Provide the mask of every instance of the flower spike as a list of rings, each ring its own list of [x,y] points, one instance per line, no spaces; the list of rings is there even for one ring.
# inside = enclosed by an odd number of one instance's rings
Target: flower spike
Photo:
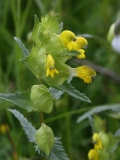
[[[46,72],[46,77],[50,74],[51,77],[54,78],[54,73],[58,74],[59,72],[55,69],[54,64],[55,66],[55,62],[53,58],[50,54],[48,54],[46,59],[46,63],[45,66],[47,71]]]

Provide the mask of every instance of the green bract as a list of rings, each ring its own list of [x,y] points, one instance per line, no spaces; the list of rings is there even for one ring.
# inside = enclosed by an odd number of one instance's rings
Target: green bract
[[[48,156],[49,155],[52,148],[54,144],[54,135],[52,129],[43,123],[42,124],[39,130],[36,131],[35,136],[36,139],[36,143],[40,149],[41,150]]]
[[[42,85],[36,85],[32,86],[30,95],[31,101],[32,101],[36,111],[41,111],[46,113],[50,113],[52,111],[53,105],[53,100],[52,96],[50,92],[45,86],[41,84]]]

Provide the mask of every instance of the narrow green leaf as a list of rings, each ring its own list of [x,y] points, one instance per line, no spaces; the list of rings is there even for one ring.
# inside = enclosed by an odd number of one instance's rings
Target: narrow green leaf
[[[59,99],[64,92],[60,90],[50,87],[49,90],[50,91],[52,95],[54,100],[55,100]]]
[[[62,56],[75,56],[80,55],[80,52],[74,50],[72,51],[71,51],[66,50],[62,52],[61,55]]]
[[[92,115],[96,113],[98,113],[106,110],[119,111],[120,111],[120,104],[118,104],[114,105],[102,106],[100,106],[96,107],[89,111],[84,114],[77,119],[77,123],[81,122],[82,121]]]
[[[92,130],[92,133],[95,133],[94,120],[92,116],[87,117],[89,118],[89,122]]]
[[[36,130],[32,125],[29,121],[28,123],[28,121],[20,112],[16,110],[8,109],[19,121],[21,125],[24,130],[26,135],[27,135],[27,139],[28,138],[30,142],[34,142],[35,144],[35,136]]]
[[[88,102],[91,103],[90,99],[88,97],[81,93],[77,90],[69,83],[65,82],[67,83],[63,83],[61,86],[57,87],[59,89],[63,91],[68,93],[70,95],[76,98],[81,100],[82,101]]]
[[[15,40],[18,44],[22,51],[23,55],[23,57],[27,57],[30,53],[29,54],[28,48],[27,50],[24,44],[23,44],[19,38],[15,37],[14,38]]]
[[[29,91],[27,92],[17,92],[13,94],[14,93],[4,94],[0,94],[0,98],[7,101],[12,103],[22,108],[27,110],[29,112],[33,110],[33,108],[34,108],[32,103],[30,99],[30,95]]]
[[[59,29],[58,34],[60,34],[63,28],[63,23],[62,21],[59,25]]]
[[[39,37],[39,30],[40,24],[39,19],[35,14],[34,21],[34,26],[32,32],[32,39],[36,45],[37,44],[39,47],[41,43]]]

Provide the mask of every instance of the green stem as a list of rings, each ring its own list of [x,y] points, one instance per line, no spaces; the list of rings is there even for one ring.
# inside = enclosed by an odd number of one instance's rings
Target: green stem
[[[40,124],[42,124],[44,120],[43,119],[43,112],[40,112]]]

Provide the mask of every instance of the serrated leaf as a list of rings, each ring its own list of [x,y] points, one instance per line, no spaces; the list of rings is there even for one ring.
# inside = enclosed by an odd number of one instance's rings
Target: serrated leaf
[[[63,28],[63,23],[62,21],[59,25],[59,29],[58,34],[60,34]]]
[[[36,145],[36,149],[38,152],[39,153],[48,160],[69,160],[68,155],[66,154],[64,149],[60,140],[60,138],[55,137],[55,142],[53,147],[51,151],[49,156],[46,156],[42,151],[41,152],[37,146]]]
[[[28,123],[28,121],[20,112],[16,110],[8,109],[19,121],[21,125],[24,130],[26,135],[27,135],[27,139],[28,138],[30,142],[34,142],[35,144],[35,134],[36,130],[32,125],[29,121]]]
[[[37,44],[39,47],[41,43],[39,37],[39,30],[40,24],[39,19],[35,14],[34,21],[34,26],[32,32],[32,39],[36,45]]]
[[[16,92],[13,94],[14,93],[4,94],[0,94],[0,98],[7,101],[12,103],[22,108],[27,110],[29,112],[33,110],[33,108],[34,108],[32,103],[30,99],[30,93],[28,90],[27,92],[25,91],[23,92]]]
[[[106,132],[106,123],[105,119],[103,119],[99,116],[95,114],[94,117],[94,128],[96,133],[98,133],[102,131],[102,132]]]
[[[28,48],[27,50],[24,44],[23,44],[19,38],[15,37],[14,38],[15,40],[18,44],[21,49],[22,53],[23,53],[23,57],[27,57],[30,53],[29,54]]]
[[[115,137],[119,137],[120,135],[120,129],[119,129],[115,132],[114,136],[115,134]]]
[[[89,118],[89,122],[92,130],[92,133],[95,133],[94,122],[94,120],[92,116],[87,117]]]
[[[107,110],[117,111],[120,110],[120,104],[117,104],[115,105],[101,106],[96,107],[87,112],[81,116],[77,119],[77,123],[81,122],[82,121],[90,116],[94,115],[93,114],[101,112]]]
[[[50,91],[52,95],[54,100],[55,100],[59,99],[64,92],[60,90],[50,87],[49,90]]]
[[[88,102],[91,103],[90,99],[88,97],[81,93],[77,90],[69,83],[65,82],[67,83],[63,83],[61,86],[57,87],[59,89],[63,91],[76,98],[81,100],[82,101]]]
[[[41,22],[40,31],[41,32],[47,31],[51,33],[58,33],[59,32],[59,28],[58,15],[55,15],[54,17],[50,14],[49,14],[45,15],[45,16],[41,18]]]
[[[110,145],[109,143],[108,150],[111,154],[112,153],[116,150],[120,141],[120,136],[116,136],[111,133],[108,134]]]
[[[61,142],[60,143],[60,138],[55,137],[57,138],[55,138],[55,143],[51,152],[50,157],[49,155],[50,159],[50,160],[54,160],[52,158],[53,156],[55,160],[69,160],[68,155],[66,154]],[[49,158],[47,159],[49,160]]]

